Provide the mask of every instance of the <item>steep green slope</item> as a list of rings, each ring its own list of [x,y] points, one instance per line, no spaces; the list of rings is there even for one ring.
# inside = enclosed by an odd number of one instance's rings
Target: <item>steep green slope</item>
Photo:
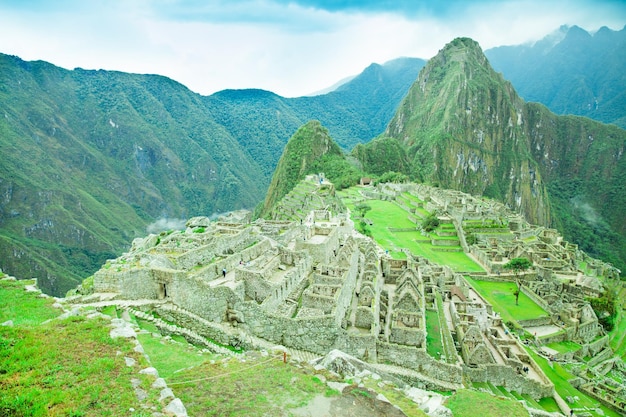
[[[259,215],[262,217],[268,214],[276,204],[308,174],[315,173],[324,173],[336,186],[343,181],[348,185],[356,184],[360,175],[359,171],[348,163],[340,148],[330,137],[327,129],[318,121],[310,121],[299,129],[290,139],[284,149],[275,171],[268,191]]]
[[[569,114],[585,116],[606,123],[613,123],[626,129],[626,26],[617,32],[603,26],[596,33],[591,34],[576,26],[570,27],[563,26],[558,31],[531,45],[503,46],[484,51],[495,70],[503,73],[504,77],[512,82],[519,94],[527,101],[536,101],[545,105],[557,114]]]
[[[593,255],[612,262],[626,272],[626,221],[620,211],[626,201],[619,189],[624,182],[626,166],[623,151],[626,141],[626,131],[581,117],[555,115],[542,105],[524,102],[516,93],[511,85],[492,69],[477,43],[463,37],[450,43],[424,67],[387,129],[385,136],[397,140],[405,148],[406,158],[399,151],[387,158],[376,148],[389,139],[380,139],[355,150],[355,154],[363,164],[365,170],[372,170],[372,160],[378,164],[377,171],[403,169],[410,177],[445,187],[499,199],[522,213],[533,223],[558,227],[567,239],[576,242]]]
[[[0,165],[0,187],[3,197],[0,206],[0,251],[2,268],[22,276],[35,277],[46,292],[59,295],[73,287],[106,259],[121,251],[132,237],[143,234],[147,224],[161,217],[186,217],[255,205],[264,188],[256,180],[261,174],[258,166],[210,116],[197,95],[167,78],[100,71],[67,71],[43,62],[26,62],[4,55],[0,59],[0,115],[0,150],[5,157]]]
[[[381,133],[395,113],[397,107],[416,78],[421,68],[425,65],[425,61],[417,58],[400,58],[388,62],[383,65],[373,64],[366,68],[361,74],[332,92],[321,96],[296,98],[292,99],[294,107],[305,121],[313,119],[319,120],[329,131],[334,140],[345,150],[351,149],[357,144],[367,142]]]
[[[543,182],[529,151],[529,143],[524,131],[522,118],[523,102],[516,94],[511,85],[491,69],[478,44],[470,39],[463,38],[454,40],[426,65],[390,123],[385,134],[400,141],[406,147],[410,165],[409,174],[416,178],[450,188],[500,199],[526,214],[533,223],[545,223],[550,221],[550,213]]]
[[[260,163],[265,174],[264,183],[267,186],[284,146],[291,135],[301,126],[310,120],[319,120],[329,131],[334,140],[347,151],[357,144],[367,142],[382,132],[395,112],[398,105],[416,78],[425,61],[417,58],[400,58],[381,65],[372,64],[356,77],[336,90],[327,94],[309,97],[285,98],[270,92],[256,89],[236,90],[224,90],[202,99],[214,119],[251,155]]]
[[[164,77],[104,71],[65,70],[44,62],[27,62],[15,57],[0,54],[0,149],[5,157],[0,165],[0,268],[20,276],[37,278],[42,289],[51,294],[62,294],[94,271],[108,258],[118,255],[135,236],[143,235],[147,225],[160,218],[173,219],[253,207],[263,198],[282,149],[290,136],[306,121],[317,116],[336,129],[344,147],[366,141],[381,131],[424,62],[420,60],[403,60],[382,66],[374,65],[339,91],[323,96],[289,99],[261,90],[224,91],[205,98]]]

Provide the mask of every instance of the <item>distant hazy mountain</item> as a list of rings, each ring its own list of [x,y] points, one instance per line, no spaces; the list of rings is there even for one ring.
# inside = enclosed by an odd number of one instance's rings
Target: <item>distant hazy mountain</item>
[[[495,71],[502,73],[515,87],[520,96],[526,100],[540,102],[558,114],[569,114],[585,116],[607,123],[613,123],[626,129],[626,27],[619,31],[614,31],[604,27],[592,34],[576,26],[570,27],[565,26],[533,45],[503,46],[484,51]]]
[[[275,167],[287,141],[299,127],[311,119],[321,120],[342,147],[349,149],[356,143],[367,141],[383,131],[398,104],[424,64],[423,60],[403,59],[383,65],[374,64],[337,91],[321,96],[286,99],[270,92],[259,90],[223,91],[204,98],[166,77],[105,71],[65,70],[43,61],[27,62],[15,57],[0,54],[0,194],[0,269],[22,278],[37,277],[42,290],[55,295],[62,294],[101,266],[106,259],[118,256],[135,236],[143,236],[148,225],[160,219],[165,228],[173,220],[255,206],[263,199]]]
[[[626,158],[624,154],[626,130],[578,116],[557,116],[539,103],[528,103],[519,97],[511,84],[493,70],[478,44],[471,39],[460,38],[445,46],[421,71],[418,79],[406,96],[383,136],[367,144],[357,146],[353,152],[368,172],[401,171],[418,180],[500,200],[524,214],[532,223],[559,228],[568,240],[575,242],[589,254],[613,263],[621,270],[626,271],[626,219],[623,214],[626,198],[623,188],[626,178]]]

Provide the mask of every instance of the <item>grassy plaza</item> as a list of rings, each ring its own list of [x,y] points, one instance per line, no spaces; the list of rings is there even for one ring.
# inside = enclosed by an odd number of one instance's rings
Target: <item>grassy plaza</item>
[[[419,225],[409,219],[409,213],[395,202],[371,199],[366,201],[358,192],[357,188],[353,187],[338,193],[347,207],[351,210],[352,218],[358,226],[360,218],[355,207],[362,202],[372,208],[365,213],[366,227],[373,239],[393,257],[397,259],[403,259],[407,256],[402,250],[409,250],[414,256],[421,256],[439,264],[448,266],[457,272],[480,272],[484,270],[463,252],[460,246],[447,246],[443,249],[437,246],[432,245],[431,240],[442,238],[435,233],[424,235],[418,229]],[[449,225],[442,225],[440,227],[449,229]]]
[[[517,288],[516,284],[512,282],[500,282],[480,281],[466,277],[471,286],[492,305],[495,311],[499,312],[504,322],[512,321],[513,322],[535,319],[547,316],[549,314],[531,299],[523,293],[520,293],[518,303],[516,306],[514,293]]]

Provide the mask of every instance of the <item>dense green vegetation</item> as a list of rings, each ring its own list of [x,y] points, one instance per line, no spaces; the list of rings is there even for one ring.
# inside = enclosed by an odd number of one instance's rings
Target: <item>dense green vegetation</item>
[[[339,147],[330,137],[327,130],[317,121],[310,121],[299,129],[290,139],[285,148],[275,171],[260,214],[262,216],[267,215],[281,199],[309,174],[323,174],[339,188],[355,185],[361,176],[361,172],[350,164]]]
[[[406,174],[409,179],[497,199],[522,212],[530,222],[556,228],[569,240],[577,244],[590,255],[612,263],[622,271],[626,271],[626,219],[621,212],[626,203],[626,194],[620,190],[626,179],[626,159],[622,157],[626,131],[585,118],[573,116],[556,116],[541,104],[524,102],[509,83],[493,70],[478,45],[470,39],[460,38],[451,42],[423,68],[417,81],[408,93],[382,138],[355,148],[354,154],[364,166],[379,172],[395,170]]]
[[[289,99],[261,90],[226,90],[205,98],[166,77],[81,70],[67,71],[44,62],[29,62],[0,54],[0,150],[5,157],[0,166],[0,267],[19,277],[35,277],[46,293],[63,294],[97,269],[107,259],[119,254],[155,220],[188,218],[255,206],[263,197],[288,138],[310,119],[318,119],[335,141],[327,151],[306,157],[307,147],[293,146],[276,176],[262,212],[266,212],[303,174],[322,171],[339,189],[355,184],[361,176],[396,181],[416,180],[498,199],[525,214],[529,221],[553,227],[592,256],[606,260],[626,272],[626,219],[620,211],[626,204],[626,194],[620,189],[626,180],[626,161],[622,158],[625,131],[576,116],[555,116],[538,103],[524,103],[502,76],[493,71],[477,43],[462,37],[451,42],[420,71],[419,80],[408,90],[424,60],[403,59],[368,67],[361,75],[330,94]],[[625,99],[619,86],[609,92],[603,79],[603,96],[613,104],[596,109],[614,108]],[[596,59],[592,66],[603,65],[615,72],[623,49],[613,48],[608,62]],[[622,34],[602,30],[592,38],[614,46]],[[596,50],[579,31],[573,31],[568,46],[578,41]],[[353,148],[349,156],[341,154]]]

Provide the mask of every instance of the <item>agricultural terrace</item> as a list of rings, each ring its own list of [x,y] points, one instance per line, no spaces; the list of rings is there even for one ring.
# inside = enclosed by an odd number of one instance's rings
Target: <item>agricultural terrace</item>
[[[441,265],[446,265],[458,272],[483,272],[482,268],[462,251],[461,245],[453,246],[438,247],[431,244],[432,240],[448,240],[459,239],[455,236],[448,236],[454,229],[453,225],[444,223],[430,233],[423,233],[418,229],[418,225],[409,219],[409,213],[400,206],[394,202],[363,198],[355,186],[337,193],[345,204],[351,211],[351,217],[358,229],[361,220],[360,213],[354,208],[358,205],[364,203],[372,208],[365,213],[366,228],[371,237],[394,258],[401,259],[407,257],[401,249],[407,249],[417,256],[421,256]],[[417,201],[415,197],[404,194],[404,205],[408,201]],[[423,213],[417,214],[427,216],[428,212],[422,209]]]
[[[504,322],[515,322],[540,318],[548,316],[548,313],[531,299],[522,292],[519,296],[518,305],[516,305],[514,292],[517,290],[517,284],[510,282],[500,282],[482,281],[473,279],[466,277],[467,280],[474,289],[488,302],[492,305],[494,310],[499,312]]]
[[[575,375],[569,372],[563,364],[554,361],[550,361],[542,356],[538,355],[535,351],[527,347],[526,349],[528,353],[541,368],[546,375],[554,384],[556,392],[563,398],[572,398],[576,401],[568,405],[574,409],[585,409],[588,416],[605,416],[618,417],[620,414],[595,400],[576,388],[569,382],[575,378]],[[600,408],[602,414],[596,413],[594,408]]]

